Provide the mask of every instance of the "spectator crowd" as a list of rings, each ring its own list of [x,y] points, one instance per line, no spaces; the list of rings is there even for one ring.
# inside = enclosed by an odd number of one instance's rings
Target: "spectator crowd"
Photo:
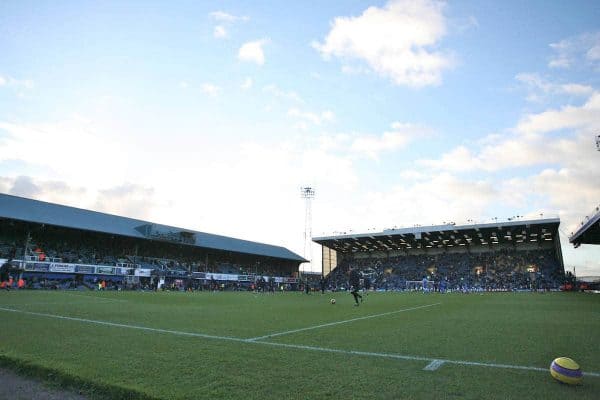
[[[328,277],[328,286],[333,290],[347,287],[347,272],[350,267],[360,269],[367,285],[376,290],[409,290],[414,282],[420,282],[425,278],[433,284],[444,281],[445,286],[451,290],[475,289],[480,290],[499,290],[548,289],[558,288],[564,279],[564,272],[553,250],[547,249],[525,250],[503,249],[491,252],[476,252],[405,255],[386,258],[345,258],[342,262]]]

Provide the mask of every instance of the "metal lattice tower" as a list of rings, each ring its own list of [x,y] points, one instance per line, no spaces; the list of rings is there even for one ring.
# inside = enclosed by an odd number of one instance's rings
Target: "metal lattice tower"
[[[305,199],[305,219],[304,242],[304,258],[308,260],[310,265],[312,262],[312,201],[315,196],[315,191],[313,187],[308,186],[304,187],[301,187],[301,198]]]

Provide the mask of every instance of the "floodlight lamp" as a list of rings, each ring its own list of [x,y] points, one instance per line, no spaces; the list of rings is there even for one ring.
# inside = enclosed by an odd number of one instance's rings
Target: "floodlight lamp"
[[[311,199],[315,197],[315,192],[314,188],[310,187],[306,186],[308,187],[301,187],[301,197],[307,199]]]

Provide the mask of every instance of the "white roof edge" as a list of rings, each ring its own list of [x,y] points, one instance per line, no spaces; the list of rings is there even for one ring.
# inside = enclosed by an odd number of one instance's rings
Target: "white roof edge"
[[[373,232],[346,234],[341,235],[317,237],[312,238],[313,241],[338,239],[359,238],[372,236],[376,237],[378,236],[410,234],[441,231],[467,230],[474,229],[529,225],[536,225],[556,223],[560,224],[560,217],[552,217],[554,218],[549,218],[530,220],[522,220],[498,222],[467,225],[452,225],[448,224],[444,225],[422,226],[396,229],[387,229],[380,232]]]
[[[579,227],[569,238],[569,242],[572,243],[580,236],[590,227],[600,220],[600,211],[599,211],[595,214],[584,223],[581,225]]]

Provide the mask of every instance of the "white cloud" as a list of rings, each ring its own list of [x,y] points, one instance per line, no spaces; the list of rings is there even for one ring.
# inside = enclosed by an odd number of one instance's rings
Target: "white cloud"
[[[514,130],[503,135],[490,135],[479,143],[482,147],[473,149],[464,145],[458,146],[435,159],[424,159],[416,161],[418,165],[438,170],[458,172],[480,171],[491,172],[530,166],[555,164],[571,166],[580,170],[587,170],[585,164],[594,165],[594,153],[587,151],[593,147],[593,139],[596,128],[600,123],[600,93],[594,92],[582,106],[564,106],[559,109],[551,109],[538,113],[525,115],[519,122]],[[548,134],[565,131],[562,136],[554,137]]]
[[[271,84],[263,87],[263,92],[270,94],[278,98],[289,100],[300,103],[304,103],[303,99],[294,91],[286,91],[281,89],[273,84]]]
[[[372,158],[376,158],[379,153],[386,150],[391,150],[403,147],[408,143],[409,139],[404,135],[398,132],[386,132],[379,137],[375,136],[368,136],[357,138],[352,145],[352,150],[363,153]]]
[[[250,89],[253,85],[253,81],[252,78],[248,77],[247,77],[241,85],[241,89],[246,90]]]
[[[490,181],[461,179],[449,173],[445,172],[424,176],[413,172],[413,176],[423,179],[413,179],[407,184],[397,184],[385,192],[377,191],[368,192],[362,200],[360,206],[362,215],[369,215],[368,223],[380,229],[397,224],[403,227],[419,224],[425,225],[434,224],[439,224],[443,221],[453,220],[457,221],[470,219],[480,215],[484,215],[491,202],[498,200],[502,194]]]
[[[560,89],[565,93],[572,95],[583,96],[592,94],[593,90],[592,86],[570,83],[572,84],[564,84],[560,85]]]
[[[367,67],[362,66],[358,65],[343,65],[341,69],[342,73],[349,75],[368,75],[372,73],[370,69]]]
[[[250,17],[244,16],[238,16],[222,11],[214,11],[209,14],[211,18],[212,18],[217,21],[226,22],[231,23],[239,21],[248,21]]]
[[[432,135],[432,130],[426,127],[407,123],[395,122],[391,124],[391,129],[378,134],[356,133],[321,133],[317,138],[317,143],[312,145],[325,152],[342,155],[353,161],[362,158],[367,158],[373,160],[377,160],[381,153],[397,151],[404,148],[410,143],[418,139],[422,139]],[[293,108],[289,110],[288,115],[303,119],[296,124],[304,128],[309,128],[312,124],[317,125],[322,124],[326,120],[333,120],[335,117],[326,112],[320,114],[301,111]]]
[[[387,131],[380,135],[362,135],[353,139],[351,146],[351,150],[357,153],[362,154],[372,159],[377,159],[380,153],[385,152],[398,150],[403,148],[416,138],[422,138],[431,134],[430,130],[416,125],[397,122],[393,122],[391,131]]]
[[[560,94],[564,94],[572,96],[590,96],[594,91],[592,86],[573,83],[560,84],[551,82],[534,73],[522,73],[515,76],[516,80],[522,83],[530,92],[527,98],[528,101],[535,101],[537,102],[545,99],[550,96],[554,97],[554,95]]]
[[[129,156],[123,152],[119,139],[115,137],[109,138],[105,131],[95,128],[93,123],[83,118],[75,116],[62,121],[39,123],[16,123],[0,121],[0,130],[6,135],[0,143],[0,161],[13,160],[18,160],[34,166],[43,166],[37,179],[53,180],[54,176],[58,176],[74,185],[84,186],[93,182],[99,186],[113,181],[115,176],[120,176],[124,170],[121,162],[113,162],[109,160],[126,160]]]
[[[6,193],[17,196],[66,205],[135,218],[145,219],[151,216],[155,201],[153,188],[127,183],[105,189],[97,189],[73,186],[63,181],[38,179],[28,176],[21,175],[16,177],[0,177],[0,192]]]
[[[549,63],[548,66],[552,68],[569,68],[571,64],[571,61],[566,57],[564,56],[560,57],[561,56],[553,58]]]
[[[559,42],[550,44],[550,46],[555,52],[548,64],[550,68],[570,68],[574,66],[589,65],[596,69],[600,68],[600,32],[586,33],[559,41]]]
[[[182,89],[188,89],[190,85],[189,84],[187,81],[180,81],[179,83],[179,87]]]
[[[6,188],[3,192],[17,196],[36,199],[44,201],[61,203],[66,204],[73,204],[74,199],[82,199],[86,198],[86,189],[82,187],[73,187],[62,181],[42,180],[35,179],[29,176],[21,175],[13,178],[7,177],[2,179],[5,183]]]
[[[260,39],[262,40],[253,41],[245,43],[241,46],[238,52],[238,57],[241,61],[252,62],[262,66],[265,62],[265,58],[263,48],[263,46],[270,41],[267,39]]]
[[[421,181],[429,179],[430,177],[429,175],[421,171],[420,171],[409,169],[400,171],[398,175],[398,177],[404,181]]]
[[[210,83],[203,83],[201,86],[201,91],[209,96],[214,97],[218,95],[220,93],[221,89],[220,87]]]
[[[448,152],[444,153],[439,159],[426,159],[418,160],[416,164],[435,169],[455,172],[466,171],[473,171],[483,166],[482,161],[473,154],[470,149],[463,145],[456,147]]]
[[[10,76],[4,76],[0,75],[0,86],[11,87],[17,89],[33,89],[34,85],[33,80],[29,79],[17,79]]]
[[[146,219],[151,218],[152,210],[155,205],[155,193],[153,188],[130,183],[124,183],[124,184],[106,189],[102,189],[97,192],[95,203],[90,207],[97,211],[105,212],[133,218]]]
[[[213,21],[216,21],[216,25],[213,30],[213,37],[217,39],[225,39],[229,37],[229,29],[234,24],[240,21],[248,21],[250,17],[244,16],[238,16],[222,11],[215,11],[208,14]]]
[[[32,89],[34,86],[34,84],[32,80],[28,79],[23,79],[25,80],[12,80],[12,83],[9,79],[9,84],[12,84],[16,86],[22,87],[26,89]]]
[[[600,196],[600,188],[594,183],[600,181],[600,172],[596,171],[593,167],[581,169],[567,161],[562,168],[548,168],[522,178],[513,179],[504,183],[502,190],[507,193],[512,193],[521,200],[515,205],[523,210],[530,210],[524,214],[536,217],[540,212],[546,215],[558,215],[562,221],[560,227],[563,256],[569,268],[574,264],[578,264],[577,269],[581,272],[587,271],[597,275],[600,270],[597,254],[598,249],[580,249],[574,250],[569,244],[567,234],[574,232],[579,226],[580,222],[598,203]],[[594,151],[588,147],[579,147],[589,161],[588,153]],[[529,196],[533,193],[543,201],[531,203]]]
[[[517,131],[527,134],[534,133],[541,133],[566,129],[570,129],[588,126],[598,126],[600,123],[600,92],[594,92],[582,106],[574,106],[570,105],[564,106],[557,110],[548,110],[541,113],[528,115],[521,119],[517,126]]]
[[[594,46],[587,51],[586,56],[587,59],[592,61],[596,61],[600,60],[600,44]]]
[[[360,60],[365,62],[373,71],[392,80],[395,84],[416,87],[439,84],[441,80],[442,71],[452,66],[452,57],[446,52],[438,50],[437,47],[446,32],[446,20],[443,14],[444,2],[428,0],[395,0],[387,3],[383,8],[369,7],[358,17],[336,17],[326,38],[323,43],[312,43],[314,47],[326,58],[334,56],[347,60]]]
[[[213,36],[216,38],[226,38],[228,35],[228,33],[225,27],[221,25],[216,25],[213,31]]]
[[[287,115],[302,120],[310,122],[316,125],[321,125],[322,123],[334,121],[335,117],[334,112],[327,110],[317,113],[307,111],[303,111],[297,108],[289,108]]]

